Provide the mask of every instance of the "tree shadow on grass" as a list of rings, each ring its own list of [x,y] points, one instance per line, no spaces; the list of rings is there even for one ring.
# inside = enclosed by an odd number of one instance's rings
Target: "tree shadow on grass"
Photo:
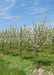
[[[40,67],[44,65],[45,66],[51,66],[49,65],[53,62],[52,61],[46,60],[39,60],[38,63],[38,67]],[[36,64],[36,61],[34,61],[33,64]]]
[[[20,54],[12,54],[12,56],[20,56]]]
[[[50,52],[50,54],[54,54],[54,52]]]
[[[2,50],[1,47],[0,50]]]
[[[33,59],[35,57],[31,57],[27,56],[29,57],[24,57],[22,58],[26,60],[29,59]]]
[[[20,56],[20,53],[15,53],[11,52],[11,56]],[[10,52],[5,52],[4,55],[6,55],[10,54]]]
[[[38,63],[39,67],[43,66],[41,65],[47,66],[51,66],[49,65],[53,62],[48,60],[47,61],[43,60],[45,61],[42,60],[39,60]]]

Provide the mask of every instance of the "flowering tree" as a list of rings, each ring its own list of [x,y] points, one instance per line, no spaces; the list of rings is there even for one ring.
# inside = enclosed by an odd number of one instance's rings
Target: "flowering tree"
[[[52,33],[52,48],[54,54],[54,28],[53,26]]]
[[[23,36],[22,32],[23,33],[22,27],[20,26],[19,38],[19,42],[20,48],[20,60],[22,60],[22,48],[23,38],[22,34]]]
[[[43,45],[48,45],[52,43],[52,40],[51,31],[49,27],[49,26],[46,25],[44,21],[43,23],[43,17],[42,17],[39,22],[38,25],[33,23],[33,39],[32,37],[33,41],[33,45],[36,50],[36,66],[38,70],[38,49],[41,45],[45,46]],[[45,29],[46,28],[48,29]]]
[[[10,54],[11,57],[11,46],[14,42],[15,44],[16,38],[16,28],[13,27],[13,29],[11,25],[9,30],[8,28],[7,39],[7,43],[9,44]]]
[[[20,49],[20,60],[22,60],[22,53],[23,47],[25,50],[25,44],[27,48],[27,52],[30,46],[31,46],[35,49],[36,55],[36,66],[38,70],[38,48],[42,46],[44,47],[46,45],[50,45],[48,46],[52,45],[53,47],[54,37],[54,28],[53,28],[50,26],[46,24],[46,16],[42,17],[44,16],[42,16],[38,23],[38,24],[37,26],[37,21],[35,18],[35,24],[33,21],[33,28],[31,27],[26,28],[26,25],[24,25],[23,29],[20,25],[20,28],[17,28],[17,29],[11,26],[10,25],[10,29],[4,31],[0,31],[0,42],[2,45],[2,50],[4,55],[4,45],[5,43],[9,45],[10,53],[10,57],[11,55],[11,48],[12,44],[16,43],[18,47],[19,45]]]
[[[30,46],[32,41],[31,40],[31,35],[32,33],[31,32],[32,28],[30,27],[31,28],[26,28],[24,25],[23,34],[23,44],[26,45],[27,49],[28,53],[29,52],[28,50],[29,48],[29,44]]]
[[[7,30],[3,31],[3,29],[0,33],[0,42],[2,45],[2,49],[4,55],[4,45],[6,42],[6,34]]]
[[[17,26],[16,33],[16,43],[18,47],[19,45],[19,28]]]

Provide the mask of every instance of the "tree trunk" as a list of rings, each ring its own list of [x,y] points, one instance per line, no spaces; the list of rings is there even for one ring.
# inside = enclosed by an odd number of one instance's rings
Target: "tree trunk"
[[[4,56],[4,44],[2,44],[2,48],[3,54]]]
[[[20,59],[22,62],[22,42],[20,42]]]
[[[11,55],[11,42],[9,46],[10,52],[10,57]]]
[[[29,56],[29,45],[28,43],[27,50]]]
[[[36,69],[38,69],[38,48],[36,48]]]
[[[51,46],[52,52],[53,55],[54,53],[53,44],[53,42]]]

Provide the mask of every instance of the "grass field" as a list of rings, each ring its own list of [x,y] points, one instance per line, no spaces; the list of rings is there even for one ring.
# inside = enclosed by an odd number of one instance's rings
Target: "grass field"
[[[38,73],[36,72],[33,74],[34,69],[36,69],[36,53],[33,52],[33,50],[28,53],[24,50],[22,54],[23,54],[22,61],[20,61],[20,52],[16,50],[15,52],[16,52],[15,54],[13,49],[12,53],[12,56],[11,56],[8,54],[3,55],[1,51],[0,54],[0,75],[30,75],[28,74],[34,75],[38,75]],[[45,71],[41,74],[44,75],[50,75],[47,73],[51,71],[54,75],[54,53],[53,55],[49,49],[50,49],[49,47],[48,49],[44,49],[44,51],[41,49],[39,50],[38,55],[38,65],[40,66],[37,66]],[[47,52],[47,50],[48,50],[48,51]]]

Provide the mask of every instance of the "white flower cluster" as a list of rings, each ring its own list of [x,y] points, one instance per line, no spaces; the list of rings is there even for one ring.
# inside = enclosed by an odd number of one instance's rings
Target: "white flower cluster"
[[[33,22],[33,26],[31,27],[26,28],[26,25],[24,25],[23,29],[20,25],[20,28],[16,27],[18,28],[15,28],[11,26],[9,27],[11,28],[4,30],[6,31],[0,31],[0,43],[3,44],[1,43],[5,44],[4,43],[10,44],[11,43],[15,43],[19,45],[20,45],[21,42],[22,44],[22,46],[27,45],[31,45],[33,47],[37,47],[38,45],[38,47],[42,45],[48,45],[52,44],[54,37],[54,28],[50,26],[45,23],[45,18],[43,21],[43,16],[39,22],[38,21],[38,26],[37,24]],[[36,22],[36,21],[35,20],[35,22]]]

